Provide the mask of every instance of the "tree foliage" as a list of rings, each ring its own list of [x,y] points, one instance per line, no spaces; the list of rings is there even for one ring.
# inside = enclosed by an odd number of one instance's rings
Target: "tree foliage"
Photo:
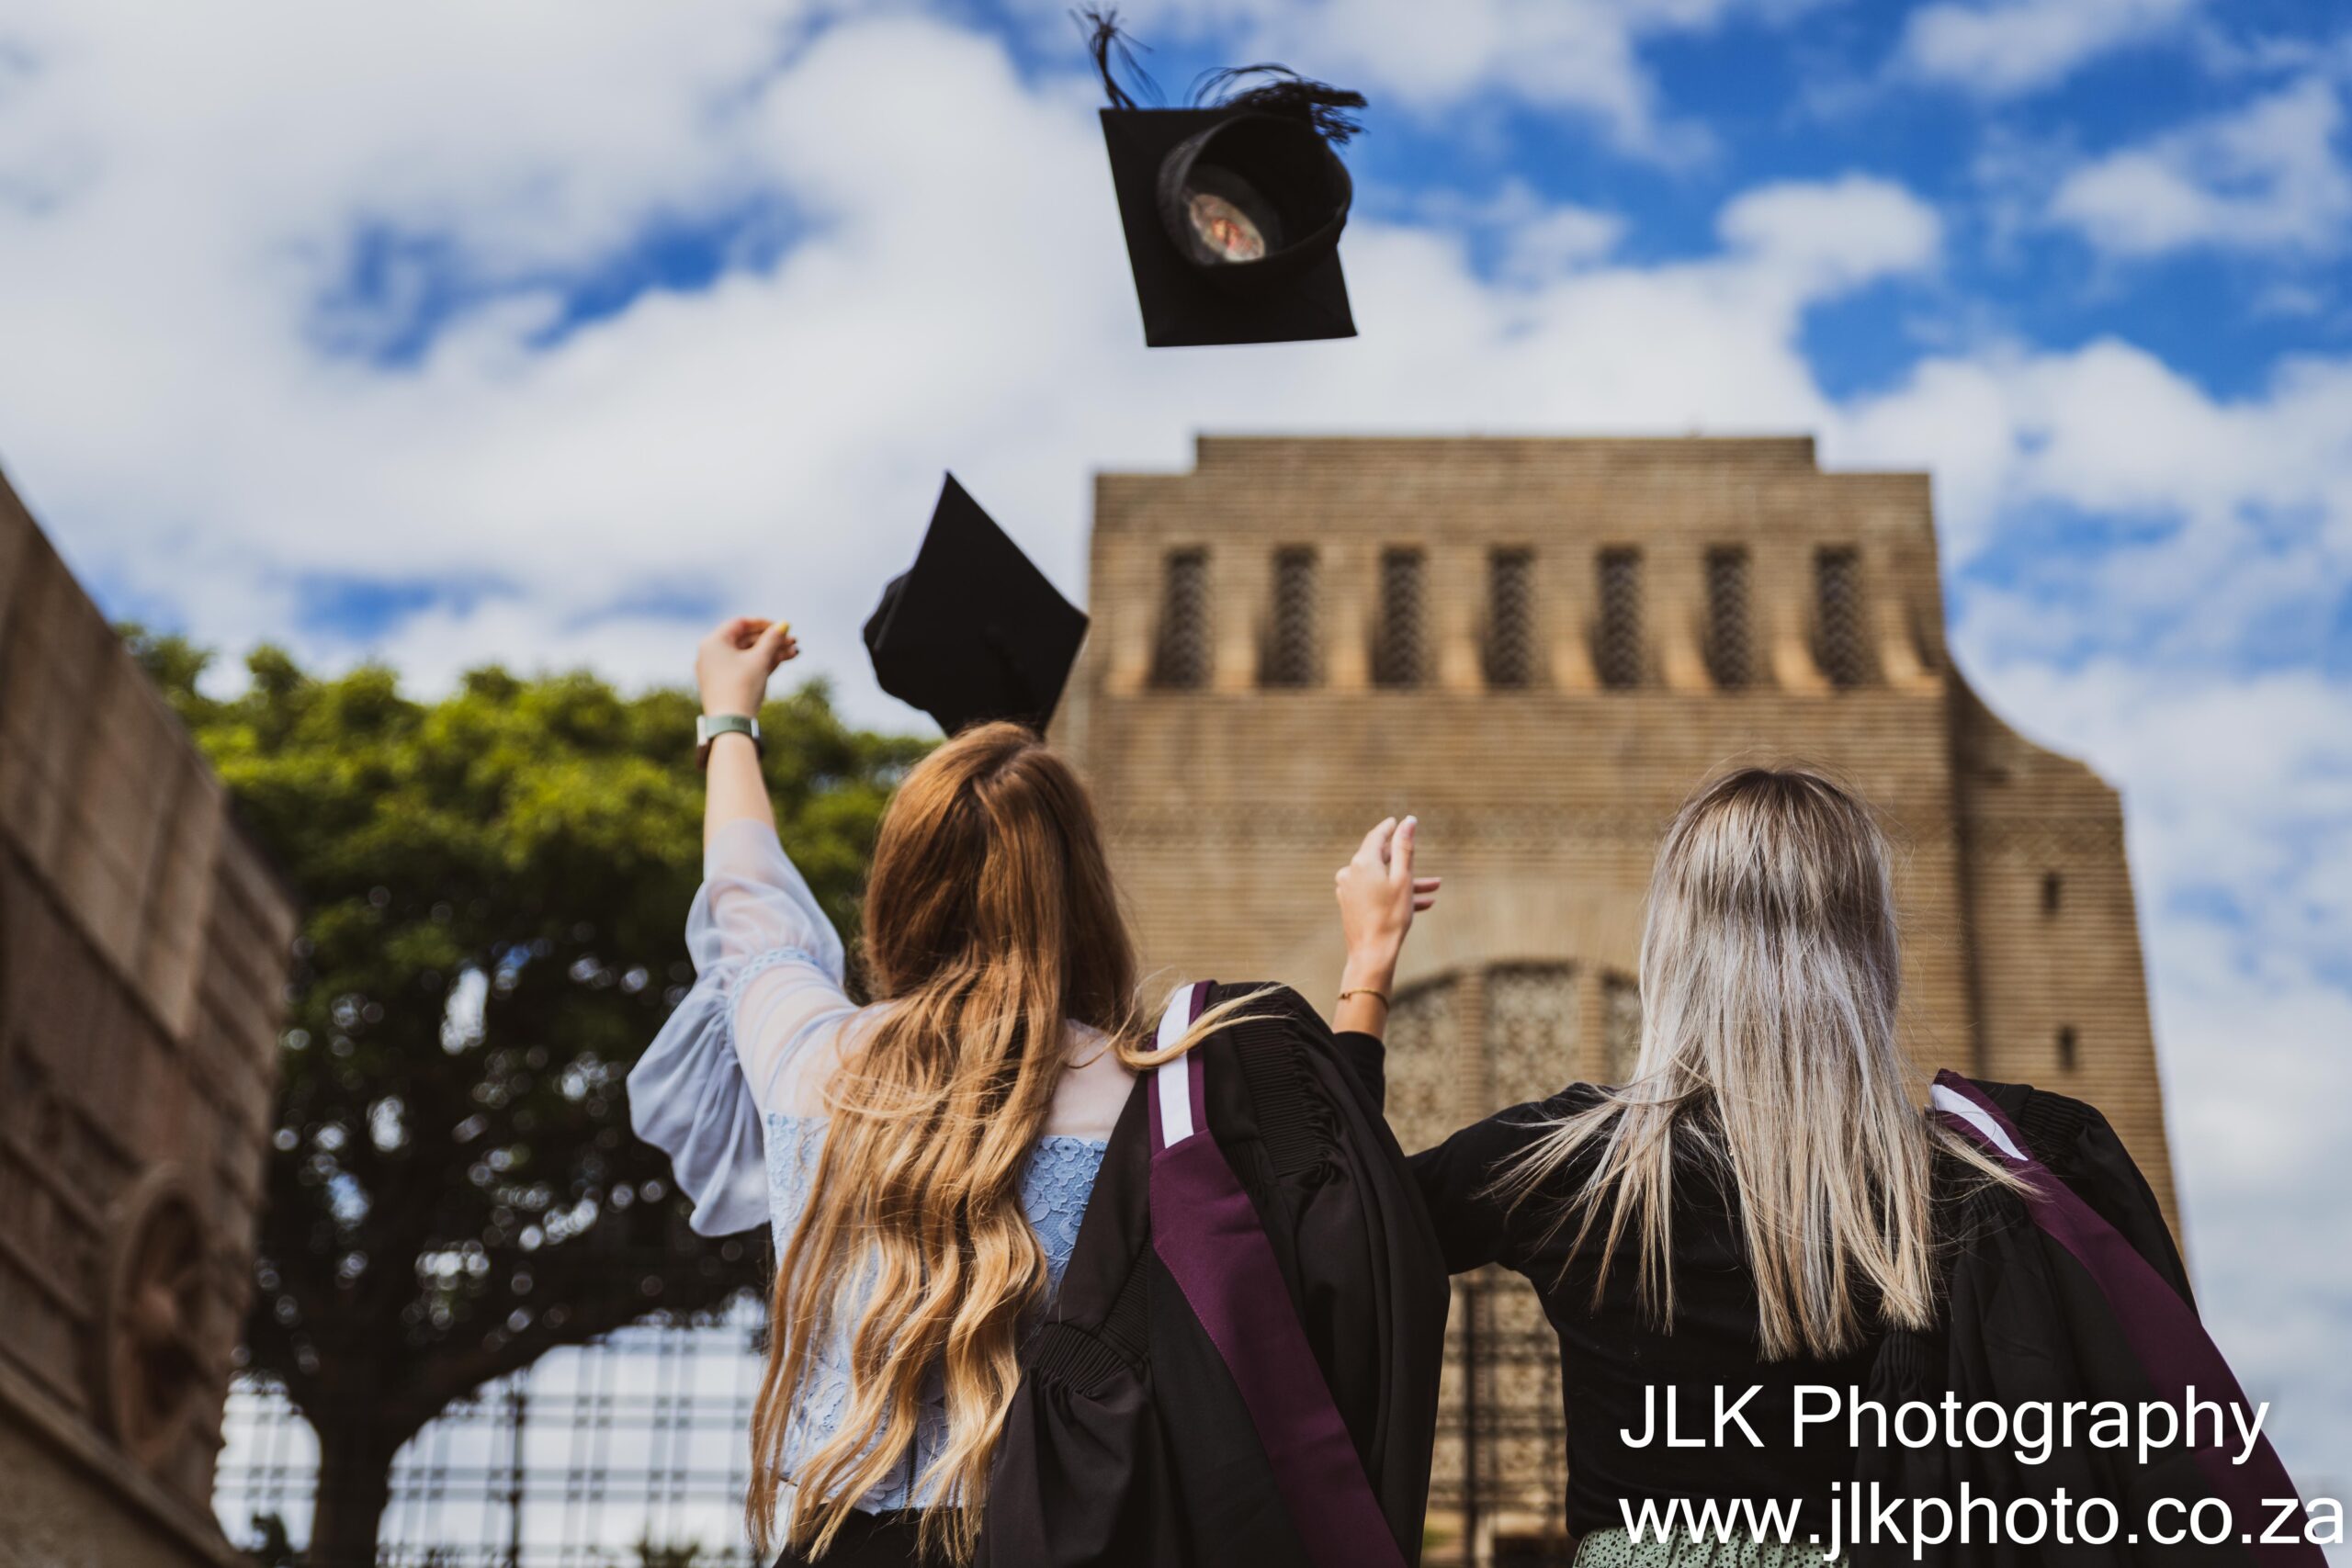
[[[312,1562],[369,1560],[385,1472],[399,1443],[453,1400],[543,1354],[649,1314],[708,1313],[755,1280],[762,1247],[740,1237],[714,1246],[691,1235],[662,1156],[630,1135],[625,1075],[691,978],[682,926],[699,872],[701,790],[690,750],[695,699],[680,690],[626,695],[584,672],[530,679],[483,668],[441,700],[415,700],[380,666],[320,680],[272,648],[254,652],[243,693],[218,700],[198,690],[207,659],[180,639],[138,635],[132,644],[228,786],[239,814],[293,886],[305,910],[289,986],[279,1095],[245,1348],[251,1369],[278,1382],[317,1428],[323,1452]],[[887,793],[923,744],[851,729],[813,685],[766,707],[767,771],[786,840],[822,903],[846,931]]]

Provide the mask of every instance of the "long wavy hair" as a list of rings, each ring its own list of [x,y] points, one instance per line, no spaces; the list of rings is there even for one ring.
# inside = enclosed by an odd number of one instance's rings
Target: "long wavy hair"
[[[1220,1007],[1168,1050],[1151,1050],[1136,1005],[1136,963],[1090,800],[1076,773],[1031,730],[1001,722],[965,730],[909,773],[882,820],[864,903],[864,963],[876,1000],[827,1091],[829,1124],[808,1203],[783,1252],[774,1283],[768,1354],[754,1411],[747,1523],[763,1557],[782,1540],[821,1556],[860,1497],[899,1469],[916,1436],[924,1381],[937,1369],[945,1392],[946,1440],[915,1481],[915,1494],[939,1502],[926,1512],[922,1548],[967,1562],[977,1546],[990,1462],[1019,1375],[1016,1356],[1026,1319],[1045,1303],[1047,1259],[1021,1204],[1020,1180],[1070,1061],[1071,1021],[1091,1027],[1130,1067],[1170,1060],[1230,1016]],[[790,1416],[821,1348],[846,1330],[852,1390],[838,1429],[787,1478],[782,1465]],[[786,1528],[778,1532],[779,1494],[793,1487]]]
[[[1983,1179],[2011,1185],[2014,1179],[1924,1111],[1925,1081],[1897,1043],[1902,962],[1888,841],[1869,807],[1845,787],[1809,769],[1746,767],[1714,779],[1685,802],[1669,826],[1654,866],[1640,953],[1642,1036],[1634,1081],[1562,1120],[1498,1175],[1493,1189],[1522,1202],[1543,1190],[1560,1204],[1555,1228],[1575,1221],[1577,1254],[1598,1224],[1605,1233],[1591,1300],[1597,1308],[1623,1240],[1638,1238],[1638,1302],[1661,1328],[1673,1325],[1672,1197],[1678,1168],[1724,1176],[1736,1190],[1756,1288],[1764,1359],[1838,1356],[1860,1347],[1873,1325],[1928,1328],[1937,1312],[1930,1209],[1933,1156],[1944,1148]],[[1582,1168],[1563,1197],[1551,1183],[1573,1164]]]

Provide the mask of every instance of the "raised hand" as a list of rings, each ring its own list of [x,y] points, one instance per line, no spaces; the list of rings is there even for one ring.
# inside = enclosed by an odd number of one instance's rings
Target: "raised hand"
[[[1433,908],[1442,879],[1414,875],[1418,820],[1409,815],[1401,821],[1389,817],[1374,826],[1334,877],[1347,955],[1337,1026],[1378,1032],[1393,991],[1397,963],[1416,914]]]
[[[776,668],[797,654],[798,649],[786,622],[742,615],[729,620],[714,628],[698,646],[694,669],[705,713],[756,716],[763,701],[769,677]]]

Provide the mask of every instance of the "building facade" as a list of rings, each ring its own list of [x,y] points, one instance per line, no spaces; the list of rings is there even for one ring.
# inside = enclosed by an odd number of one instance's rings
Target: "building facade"
[[[242,1563],[213,1523],[209,1502],[223,1401],[248,1291],[286,957],[296,924],[292,901],[230,818],[225,794],[159,695],[2,479],[0,483],[0,1568],[158,1568]]]
[[[1420,817],[1425,869],[1448,879],[1443,905],[1414,932],[1391,1025],[1389,1116],[1407,1147],[1573,1080],[1623,1081],[1640,1031],[1635,964],[1644,886],[1661,829],[1694,784],[1736,761],[1804,760],[1831,769],[1877,805],[1895,839],[1905,942],[1905,1043],[1916,1062],[2074,1093],[2101,1107],[2174,1213],[2161,1096],[2118,795],[2086,767],[2018,737],[1976,698],[1948,657],[1928,476],[1820,471],[1810,439],[1202,438],[1191,473],[1098,475],[1091,573],[1094,629],[1056,727],[1095,789],[1148,968],[1173,978],[1281,979],[1326,1004],[1341,965],[1329,877],[1373,820],[1408,810]],[[1559,1392],[1550,1337],[1531,1292],[1512,1280],[1471,1279],[1458,1295],[1432,1514],[1433,1561],[1546,1561],[1560,1524]]]

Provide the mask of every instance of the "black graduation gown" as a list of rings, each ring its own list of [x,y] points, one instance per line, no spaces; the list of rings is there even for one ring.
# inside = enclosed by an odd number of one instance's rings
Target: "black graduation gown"
[[[2200,1399],[2246,1405],[2242,1391],[2198,1320],[2185,1269],[2151,1190],[2103,1116],[2084,1102],[2022,1086],[1973,1082],[1948,1072],[1938,1076],[1937,1103],[1948,1121],[2042,1189],[2035,1200],[1967,1186],[1951,1169],[1939,1223],[1949,1243],[1943,1324],[1933,1335],[1897,1330],[1886,1335],[1864,1394],[1888,1404],[1956,1395],[1962,1404],[2119,1401],[2135,1412],[2147,1401],[2180,1404],[2187,1386]],[[2059,1540],[1987,1542],[1980,1523],[1973,1542],[1927,1547],[1916,1560],[1911,1543],[1858,1541],[1848,1552],[1856,1568],[1922,1562],[1971,1568],[2028,1568],[2045,1563],[2097,1568],[2200,1563],[2224,1568],[2324,1568],[2319,1547],[2261,1542],[2273,1513],[2259,1499],[2297,1495],[2266,1437],[2244,1466],[2211,1448],[2165,1447],[2143,1466],[2132,1450],[2097,1448],[2083,1440],[2084,1422],[2075,1443],[2028,1465],[2007,1446],[1865,1447],[1856,1474],[1862,1495],[1907,1499],[1990,1497],[2001,1509],[2024,1497],[2053,1506],[2062,1488],[2077,1520],[2086,1498],[2111,1503],[2118,1527],[2112,1541]],[[2236,1521],[2225,1543],[2157,1542],[2147,1531],[2151,1507],[2167,1498],[2179,1504],[2156,1521],[2169,1533],[2185,1529],[2188,1508],[2208,1496],[2226,1499]]]
[[[1253,991],[1246,1021],[1225,1026],[1178,1062],[1141,1076],[1114,1131],[1052,1312],[1030,1342],[991,1477],[979,1562],[986,1568],[1378,1568],[1419,1562],[1449,1291],[1439,1246],[1403,1158],[1369,1089],[1351,1069],[1314,1010],[1289,989],[1207,984],[1189,988],[1187,1017]]]

